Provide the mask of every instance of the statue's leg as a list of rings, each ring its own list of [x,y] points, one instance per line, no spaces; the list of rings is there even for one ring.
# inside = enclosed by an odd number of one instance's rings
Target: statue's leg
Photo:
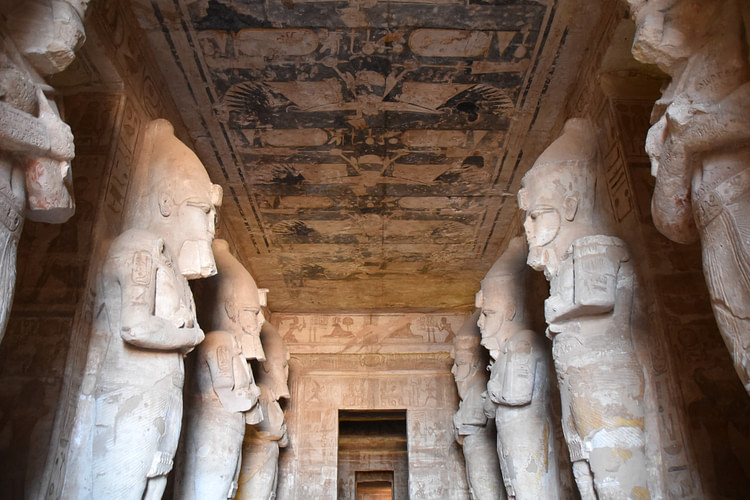
[[[715,318],[723,339],[732,357],[734,366],[746,391],[750,394],[750,292],[750,243],[747,236],[750,232],[750,219],[747,215],[750,208],[750,193],[746,189],[738,199],[726,206],[724,210],[701,230],[703,269],[710,295]]]
[[[171,377],[167,377],[159,384],[166,388],[156,394],[163,408],[163,424],[161,431],[148,473],[147,491],[143,494],[145,500],[158,500],[162,498],[167,482],[167,476],[173,467],[181,426],[183,403],[181,389],[171,383]]]
[[[463,452],[466,459],[466,470],[467,478],[475,500],[481,500],[488,499],[497,500],[505,498],[505,491],[500,472],[500,467],[496,451],[496,434],[494,426],[488,422],[487,426],[478,428],[476,432],[464,437]]]
[[[496,417],[498,429],[498,446],[502,448],[503,458],[506,463],[503,468],[509,475],[505,480],[512,484],[516,499],[558,498],[556,459],[550,445],[552,430],[546,414],[546,401],[535,401],[523,407],[508,407],[498,406]]]
[[[161,500],[167,484],[167,476],[163,475],[154,477],[148,479],[147,484],[146,491],[143,496],[143,500]]]
[[[239,476],[241,468],[242,458],[242,449],[241,445],[243,440],[240,440],[240,445],[237,450],[237,457],[235,467],[235,471],[231,485],[230,490],[227,496],[228,499],[233,499],[237,493]],[[243,435],[244,438],[244,432]]]
[[[597,500],[597,496],[594,489],[592,473],[589,466],[588,462],[584,460],[574,461],[572,466],[574,478],[582,500]]]
[[[17,246],[23,219],[19,218],[19,225],[14,231],[10,231],[0,220],[0,341],[2,341],[12,304],[16,277],[16,264]],[[4,208],[0,203],[0,209]],[[8,216],[12,217],[12,213]]]
[[[183,500],[224,500],[234,497],[238,472],[241,461],[241,454],[244,431],[244,419],[242,413],[230,413],[220,408],[191,411],[186,423],[186,434],[181,453],[185,454],[184,469],[180,471],[180,485],[176,492]]]
[[[155,401],[145,401],[149,395],[129,390],[116,391],[100,396],[96,402],[96,417],[92,450],[92,498],[125,499],[141,500],[146,488],[147,474],[155,452],[159,436],[158,427],[149,424],[158,418],[159,408]]]

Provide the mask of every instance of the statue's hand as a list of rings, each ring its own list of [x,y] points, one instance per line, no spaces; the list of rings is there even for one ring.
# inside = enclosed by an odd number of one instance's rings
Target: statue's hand
[[[120,334],[122,339],[126,342],[139,347],[158,350],[171,350],[178,349],[184,352],[188,351],[204,340],[204,333],[199,327],[185,328],[176,328],[172,322],[157,316],[153,316],[134,325],[123,325]]]
[[[182,328],[178,329],[186,338],[187,344],[181,350],[182,354],[186,354],[192,351],[194,347],[201,343],[205,339],[205,335],[202,329],[198,325],[190,328]]]
[[[699,121],[701,116],[706,115],[708,111],[704,105],[695,102],[684,96],[678,96],[668,107],[666,111],[666,115],[669,132],[674,140],[687,140],[690,133],[695,131],[696,122]]]

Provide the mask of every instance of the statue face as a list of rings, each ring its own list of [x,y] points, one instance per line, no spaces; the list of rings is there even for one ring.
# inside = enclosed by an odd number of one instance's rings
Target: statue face
[[[456,382],[460,382],[468,378],[471,372],[473,357],[471,352],[465,349],[457,349],[454,354],[454,363],[451,369],[451,372],[455,378]]]
[[[559,234],[562,227],[562,219],[559,207],[551,203],[539,203],[530,205],[525,217],[524,226],[529,251],[527,261],[528,265],[538,271],[544,271],[546,275],[553,275],[559,263],[559,256],[563,254],[556,248]]]
[[[212,249],[216,220],[216,208],[221,205],[222,195],[221,187],[211,183],[205,168],[195,153],[177,138],[170,123],[165,120],[153,120],[147,128],[141,169],[145,170],[141,199],[134,204],[132,217],[141,228],[149,230],[165,238],[170,249],[177,257],[180,272],[188,279],[204,278],[215,275],[217,271]]]
[[[240,304],[238,312],[238,321],[243,333],[254,336],[259,336],[261,328],[265,321],[261,308],[258,304],[247,303],[245,304]]]
[[[468,393],[470,386],[476,379],[472,376],[476,371],[477,360],[475,352],[476,350],[476,343],[473,348],[466,348],[469,346],[460,347],[454,351],[454,362],[451,371],[455,380],[459,395],[463,397]]]
[[[633,53],[643,62],[659,65],[661,69],[670,73],[679,61],[689,57],[697,40],[701,37],[698,25],[702,19],[711,19],[713,8],[723,2],[710,2],[691,0],[629,0],[636,25],[636,31],[633,44]]]
[[[279,438],[279,440],[286,440],[287,436],[287,432],[284,413],[278,401],[270,401],[267,407],[267,423],[269,431]]]
[[[494,287],[497,289],[489,290],[483,288],[483,302],[480,316],[477,323],[482,336],[481,344],[488,350],[492,358],[497,360],[510,333],[509,324],[507,320],[512,316],[513,300],[509,288],[507,292],[500,290],[500,287]]]
[[[178,254],[178,263],[181,273],[188,279],[204,278],[214,275],[217,271],[211,246],[215,233],[216,209],[210,199],[204,199],[197,197],[191,197],[181,204],[176,211],[176,219],[173,223],[175,228],[181,232],[182,242]]]
[[[271,377],[271,384],[273,395],[276,400],[289,399],[290,397],[290,391],[288,387],[288,376],[289,372],[288,359],[285,355],[284,357],[272,364],[270,373]]]

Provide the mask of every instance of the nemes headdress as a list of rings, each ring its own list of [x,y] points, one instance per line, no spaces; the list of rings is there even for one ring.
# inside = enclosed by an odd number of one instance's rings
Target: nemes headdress
[[[158,210],[163,217],[169,217],[183,202],[194,199],[208,202],[217,207],[221,205],[222,191],[220,186],[212,183],[205,168],[196,154],[174,135],[174,128],[168,120],[157,119],[147,125],[134,186],[138,191],[139,197],[132,202],[130,219],[139,227],[145,227],[152,216],[155,200],[158,205]]]
[[[526,239],[522,236],[518,236],[511,240],[506,250],[495,262],[481,282],[481,288],[476,296],[475,305],[480,309],[483,305],[485,294],[491,294],[495,290],[499,288],[517,290],[522,293],[526,278],[527,267],[526,266],[527,250]]]
[[[223,330],[233,332],[239,337],[243,335],[238,316],[240,307],[250,304],[260,307],[266,305],[266,299],[267,289],[259,289],[250,273],[230,252],[228,242],[222,239],[215,239],[212,244],[212,248],[217,268],[217,274],[205,280],[201,287],[201,299],[198,304],[199,320],[202,327],[206,330]],[[253,348],[258,359],[264,359],[263,351],[258,340],[258,345]]]
[[[524,175],[518,195],[519,208],[528,211],[533,200],[550,199],[562,200],[573,199],[577,200],[578,208],[590,208],[581,206],[582,203],[589,203],[592,207],[595,200],[596,167],[598,148],[596,132],[591,124],[587,119],[576,118],[566,121],[562,135],[549,146],[536,161],[531,169]],[[574,213],[566,216],[570,221],[575,214],[575,208],[571,207]]]

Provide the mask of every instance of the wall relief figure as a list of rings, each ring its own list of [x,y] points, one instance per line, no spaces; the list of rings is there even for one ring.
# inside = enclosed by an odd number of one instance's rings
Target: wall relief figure
[[[642,62],[656,64],[672,78],[652,112],[652,124],[645,143],[656,181],[652,202],[652,217],[658,230],[672,240],[682,244],[701,240],[704,272],[718,326],[731,353],[735,367],[746,389],[750,390],[750,214],[750,70],[748,30],[750,26],[750,5],[742,0],[699,1],[695,0],[629,0],[637,27],[632,54]]]
[[[202,282],[198,298],[198,317],[207,337],[190,356],[187,370],[185,427],[181,443],[176,477],[175,498],[201,500],[234,498],[240,469],[245,423],[256,424],[263,417],[257,404],[260,393],[248,364],[249,359],[264,359],[260,338],[261,327],[265,322],[261,309],[265,304],[265,290],[259,290],[252,276],[230,252],[227,241],[219,239],[213,241],[213,250],[217,265],[218,274]],[[243,343],[245,336],[252,339]],[[252,350],[243,352],[243,346]]]
[[[205,338],[197,322],[192,293],[186,278],[209,277],[217,272],[211,251],[216,211],[221,199],[221,188],[211,183],[205,169],[195,154],[175,137],[170,122],[157,119],[146,128],[142,153],[137,166],[142,184],[135,184],[127,220],[131,226],[112,242],[103,261],[98,281],[92,337],[75,422],[63,496],[67,498],[158,499],[162,496],[178,442],[182,420],[183,356]]]
[[[598,161],[597,136],[590,123],[583,119],[571,119],[565,125],[563,134],[545,150],[522,180],[518,205],[526,212],[524,226],[529,247],[528,263],[532,268],[543,271],[550,284],[550,296],[545,302],[545,317],[548,325],[547,334],[553,341],[553,355],[560,393],[563,416],[563,430],[568,446],[575,479],[583,499],[649,498],[645,451],[644,418],[644,374],[633,347],[631,324],[634,289],[634,274],[629,252],[623,240],[609,235],[607,212],[595,202]]]
[[[530,329],[530,320],[526,305],[527,293],[526,244],[522,236],[512,240],[504,253],[495,263],[482,281],[481,289],[477,296],[476,304],[481,310],[478,325],[482,335],[482,343],[488,350],[492,359],[490,380],[487,385],[488,413],[494,416],[497,432],[497,450],[508,499],[563,498],[558,475],[558,456],[551,405],[551,355],[547,342],[542,335]]]
[[[44,223],[63,223],[73,215],[75,209],[72,190],[71,160],[74,156],[73,136],[69,127],[62,119],[54,101],[44,93],[52,90],[43,78],[65,69],[75,57],[74,53],[84,42],[83,18],[87,1],[71,2],[56,0],[31,0],[22,2],[3,0],[0,4],[0,124],[0,342],[3,337],[12,303],[16,274],[17,247],[25,218]]]
[[[278,465],[279,449],[288,446],[288,435],[282,403],[290,399],[290,392],[288,386],[289,363],[290,355],[285,343],[276,328],[269,323],[265,323],[261,331],[261,339],[266,356],[265,361],[259,361],[255,370],[257,383],[260,389],[259,405],[262,412],[262,421],[254,425],[249,425],[246,430],[242,455],[242,467],[239,480],[239,489],[235,498],[245,500],[268,500],[276,498],[278,478]]]
[[[497,438],[494,423],[485,413],[486,390],[489,377],[487,370],[489,360],[486,351],[480,344],[481,337],[477,324],[479,313],[478,309],[460,328],[453,341],[452,355],[455,360],[451,371],[455,379],[460,399],[459,407],[453,418],[455,439],[461,446],[465,459],[466,475],[472,500],[506,498],[497,455]]]

